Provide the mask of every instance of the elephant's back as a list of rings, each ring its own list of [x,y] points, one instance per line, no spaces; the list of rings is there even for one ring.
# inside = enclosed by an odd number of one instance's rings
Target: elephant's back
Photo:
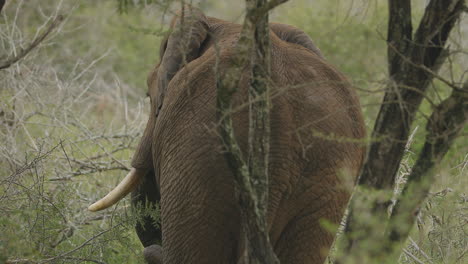
[[[273,94],[277,94],[284,99],[284,104],[290,105],[296,134],[301,138],[303,144],[316,146],[315,156],[320,157],[323,152],[333,152],[334,158],[329,160],[335,160],[349,158],[362,161],[364,150],[361,144],[356,143],[365,137],[365,126],[358,97],[356,92],[346,77],[320,56],[305,48],[282,42],[272,42],[272,50],[277,56],[272,56],[272,78],[274,85]],[[356,155],[359,157],[344,157],[344,155]]]
[[[294,44],[290,44],[273,37],[272,42],[271,73],[272,85],[271,131],[272,137],[272,156],[277,155],[276,151],[283,156],[302,155],[307,146],[316,145],[314,158],[321,158],[335,154],[335,158],[329,157],[323,166],[333,166],[330,162],[340,159],[350,159],[357,162],[353,167],[359,167],[362,160],[364,151],[361,144],[356,143],[365,136],[365,129],[358,97],[348,80],[338,71],[318,55],[307,49]],[[176,75],[169,85],[165,104],[160,112],[168,117],[161,118],[165,130],[189,134],[189,138],[203,144],[213,145],[217,151],[221,151],[216,104],[216,70],[219,77],[228,68],[235,54],[235,44],[218,51],[213,47],[208,49],[198,58],[191,62]],[[247,150],[248,124],[248,90],[250,79],[248,72],[244,71],[237,91],[233,97],[233,118],[237,138],[243,150]],[[217,64],[218,70],[214,69]]]

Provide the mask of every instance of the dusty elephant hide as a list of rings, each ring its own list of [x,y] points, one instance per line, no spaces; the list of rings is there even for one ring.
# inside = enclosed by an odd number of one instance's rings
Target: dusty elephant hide
[[[143,182],[133,191],[133,203],[159,201],[161,212],[161,230],[148,218],[137,226],[137,232],[146,250],[147,260],[153,263],[177,264],[184,263],[238,263],[241,251],[239,206],[235,197],[233,176],[226,162],[217,129],[215,72],[222,74],[231,64],[241,26],[236,24],[205,16],[198,10],[185,10],[185,15],[175,17],[172,23],[173,32],[161,46],[161,61],[150,74],[148,82],[152,110],[146,129],[133,159],[132,166],[143,173]],[[357,96],[346,78],[327,62],[305,33],[291,26],[271,23],[271,81],[272,85],[271,142],[269,157],[270,182],[267,221],[271,242],[281,263],[318,264],[323,262],[334,238],[334,233],[326,230],[321,224],[324,220],[338,226],[350,196],[353,184],[362,164],[365,151],[363,144],[356,143],[365,136],[364,124]],[[245,73],[234,99],[233,119],[237,138],[243,150],[247,150],[248,122],[247,91],[250,77]],[[163,247],[152,246],[161,240]],[[185,22],[184,27],[180,28],[181,16]]]

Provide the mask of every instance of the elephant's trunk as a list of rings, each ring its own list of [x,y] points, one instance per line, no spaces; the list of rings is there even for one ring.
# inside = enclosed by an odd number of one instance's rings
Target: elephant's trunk
[[[145,173],[145,170],[132,168],[125,178],[111,191],[103,198],[88,207],[88,210],[94,212],[105,209],[115,204],[129,193],[138,185],[140,181],[143,177]]]

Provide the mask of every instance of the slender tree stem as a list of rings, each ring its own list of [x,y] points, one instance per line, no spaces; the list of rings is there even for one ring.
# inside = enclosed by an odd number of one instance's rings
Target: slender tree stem
[[[245,263],[269,263],[279,263],[270,244],[266,221],[268,200],[268,162],[270,130],[269,117],[270,103],[268,82],[270,74],[270,41],[268,21],[268,10],[286,1],[246,0],[247,6],[246,16],[240,38],[237,44],[238,56],[232,61],[232,67],[225,72],[222,78],[217,77],[218,87],[217,96],[218,114],[221,119],[221,125],[220,130],[223,142],[226,149],[226,158],[235,175],[241,208],[242,224],[244,235],[245,252],[243,257]],[[249,133],[247,158],[243,157],[242,152],[236,140],[231,117],[231,98],[238,88],[243,71],[249,71],[251,78],[249,89]]]

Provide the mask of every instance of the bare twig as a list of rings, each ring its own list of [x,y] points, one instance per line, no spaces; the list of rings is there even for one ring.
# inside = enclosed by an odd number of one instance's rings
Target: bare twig
[[[122,170],[127,171],[129,170],[128,167],[116,166],[107,167],[101,166],[103,167],[95,167],[91,169],[87,170],[80,170],[70,173],[70,175],[68,176],[57,178],[50,178],[49,181],[66,181],[78,176],[91,174],[93,173],[109,171],[116,170]]]
[[[7,260],[6,262],[7,264],[28,263],[35,263],[40,264],[47,263],[51,262],[55,260],[61,259],[84,260],[93,262],[98,263],[103,263],[105,262],[90,259],[69,257],[68,255],[69,255],[77,251],[86,246],[91,242],[99,237],[112,230],[122,225],[123,224],[118,224],[106,230],[102,231],[88,239],[77,247],[73,249],[56,256],[41,260],[21,259],[17,259]]]
[[[108,232],[122,225],[123,224],[118,224],[106,230],[100,232],[87,240],[77,247],[73,249],[56,256],[46,259],[40,261],[39,263],[45,263],[58,259],[65,257],[71,254],[88,245],[89,245],[90,242],[94,240]]]
[[[431,259],[417,244],[410,236],[409,239],[413,247],[418,250],[419,253],[425,257],[428,262],[432,264],[433,263]]]
[[[40,44],[64,19],[62,15],[58,15],[49,25],[47,29],[39,36],[33,40],[31,44],[26,48],[21,50],[19,54],[3,62],[0,62],[0,70],[5,69],[16,63],[23,58],[30,52]]]
[[[25,171],[32,168],[33,167],[39,162],[47,157],[60,146],[60,143],[58,144],[46,152],[45,153],[41,153],[39,150],[39,153],[34,159],[23,166],[17,170],[12,174],[7,178],[9,178],[21,174]]]
[[[410,252],[408,250],[404,249],[403,248],[403,252],[412,259],[416,262],[420,264],[425,264],[424,262],[420,260]]]

